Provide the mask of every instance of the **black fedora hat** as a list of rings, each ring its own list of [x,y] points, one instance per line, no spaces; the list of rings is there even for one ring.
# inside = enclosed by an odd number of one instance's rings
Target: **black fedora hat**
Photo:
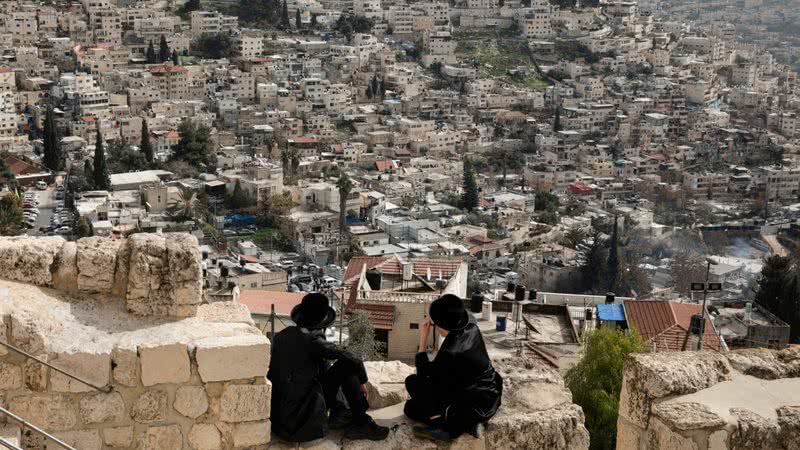
[[[325,328],[331,325],[334,321],[336,317],[336,313],[334,309],[329,306],[329,301],[327,296],[321,293],[309,293],[303,297],[302,301],[291,310],[291,320],[298,326],[309,329],[316,329]]]
[[[430,307],[430,318],[436,326],[449,331],[455,331],[463,329],[469,324],[469,317],[462,300],[458,296],[451,294],[446,294],[433,301]]]

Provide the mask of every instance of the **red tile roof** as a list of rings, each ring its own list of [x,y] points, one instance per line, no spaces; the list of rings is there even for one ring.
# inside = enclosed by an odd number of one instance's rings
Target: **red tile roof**
[[[33,164],[27,162],[14,156],[8,156],[2,159],[8,167],[15,176],[20,176],[30,174],[36,174],[46,172],[46,170]]]
[[[681,351],[685,337],[690,325],[691,316],[700,313],[702,306],[698,304],[690,304],[650,300],[629,300],[624,303],[625,312],[628,324],[639,333],[648,345],[656,351],[664,352],[671,351]],[[709,350],[720,351],[720,341],[712,320],[706,312],[706,324],[704,334],[704,349]]]
[[[160,65],[154,65],[149,68],[150,73],[170,73],[185,72],[188,70],[181,66],[177,66],[169,64],[164,64]]]
[[[376,329],[391,330],[393,325],[395,308],[394,305],[376,304],[357,303],[354,309],[365,311],[368,313],[370,321]]]
[[[294,306],[300,303],[305,293],[300,292],[298,293],[263,290],[259,289],[243,289],[240,293],[239,303],[246,305],[252,314],[270,314],[271,310],[271,305],[275,304],[275,310],[277,314],[289,315]]]
[[[347,267],[343,280],[344,284],[354,283],[358,278],[361,272],[362,267],[366,265],[366,270],[376,268],[385,274],[390,274],[399,275],[403,271],[399,259],[393,256],[379,256],[375,257],[365,256],[352,257]],[[455,274],[462,263],[462,259],[458,258],[413,258],[406,260],[412,264],[412,272],[417,275],[425,277],[429,268],[432,276],[438,276],[441,270],[442,277],[450,277]]]
[[[392,161],[390,160],[377,160],[375,161],[376,169],[379,171],[385,172],[394,169],[394,165]]]

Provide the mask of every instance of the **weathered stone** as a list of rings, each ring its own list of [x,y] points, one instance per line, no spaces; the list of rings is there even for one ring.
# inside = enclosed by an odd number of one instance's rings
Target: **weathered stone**
[[[150,386],[165,383],[172,383],[177,384],[189,382],[190,376],[190,363],[187,344],[174,343],[176,344],[145,344],[139,346],[139,354],[141,370],[141,379],[144,386]]]
[[[95,236],[83,238],[77,241],[77,249],[78,287],[79,291],[98,293],[111,293],[114,284],[117,253],[122,241],[104,237]]]
[[[140,363],[138,358],[137,349],[133,347],[128,348],[124,347],[118,347],[113,350],[111,356],[113,365],[112,375],[115,382],[124,386],[135,387],[139,385],[140,377]]]
[[[194,424],[191,429],[188,435],[188,442],[191,448],[195,450],[218,450],[222,448],[221,434],[215,425],[211,424]]]
[[[34,360],[27,359],[24,363],[22,370],[25,387],[31,391],[40,392],[46,391],[48,378],[49,368],[46,366]],[[37,356],[40,360],[47,361],[47,354]]]
[[[131,410],[131,416],[136,422],[143,423],[149,423],[159,421],[165,417],[167,405],[167,394],[160,390],[151,390],[145,392],[138,397]]]
[[[269,342],[264,335],[244,335],[229,337],[206,338],[195,342],[196,351],[195,356],[198,366],[199,375],[204,382],[224,381],[257,377],[265,377],[269,366]]]
[[[620,414],[641,428],[647,428],[648,417],[654,400],[673,395],[690,394],[730,379],[732,370],[725,356],[715,352],[672,352],[668,353],[651,353],[631,354],[626,358],[623,376],[623,385],[620,396]]]
[[[60,237],[45,237],[34,239],[23,237],[2,237],[0,241],[0,274],[6,279],[28,283],[40,286],[51,286],[53,279],[51,269],[58,253],[66,241]]]
[[[699,446],[691,437],[687,437],[673,431],[658,418],[653,418],[650,422],[650,426],[648,430],[646,443],[643,448],[647,449],[670,450],[699,450]]]
[[[367,371],[368,377],[367,387],[370,409],[379,409],[403,402],[408,399],[408,394],[405,388],[405,378],[416,372],[413,367],[398,361],[368,361],[364,363]]]
[[[128,245],[130,249],[129,268],[127,280],[126,301],[129,311],[137,314],[166,316],[193,315],[196,311],[196,307],[202,300],[202,266],[196,238],[186,233],[173,233],[161,235],[138,233],[129,238]]]
[[[21,428],[17,425],[7,425],[5,426],[0,426],[0,437],[8,443],[15,446],[20,447],[22,443]]]
[[[777,422],[780,428],[778,435],[778,441],[782,444],[785,449],[796,449],[800,448],[800,406],[784,406],[777,409],[777,413],[778,417]]]
[[[63,441],[67,444],[81,450],[101,450],[102,446],[102,440],[100,435],[100,431],[95,429],[96,430],[83,430],[58,432],[54,433],[55,437]],[[46,446],[45,448],[59,448],[59,446],[53,443]]]
[[[255,446],[270,444],[270,421],[260,421],[262,422],[244,423],[236,424],[233,429],[233,445],[235,449],[247,448]]]
[[[87,424],[93,424],[107,422],[115,422],[122,419],[125,414],[125,405],[122,396],[117,392],[113,392],[108,394],[98,394],[85,396],[80,400],[79,409],[82,420]]]
[[[51,363],[55,366],[84,380],[96,386],[106,386],[110,382],[111,360],[110,353],[102,352],[76,351],[57,354]],[[50,376],[50,389],[57,392],[88,392],[95,390],[81,382],[68,377],[60,373],[53,371]]]
[[[730,450],[747,450],[759,448],[778,448],[777,439],[778,431],[778,427],[777,423],[769,420],[747,409],[734,408],[729,411],[737,420],[736,428],[731,435],[730,442]]]
[[[130,240],[126,239],[119,247],[117,252],[115,269],[114,284],[112,290],[113,295],[120,298],[126,298],[127,294],[128,280],[128,275],[130,267],[131,247]]]
[[[229,385],[224,388],[220,400],[220,420],[227,422],[240,422],[264,420],[269,418],[270,408],[271,383],[260,385]]]
[[[208,400],[205,389],[200,386],[181,386],[176,392],[173,406],[176,411],[189,418],[195,419],[208,411]]]
[[[53,265],[56,269],[53,273],[53,287],[64,292],[75,293],[78,288],[77,248],[77,242],[65,242],[57,255]]]
[[[0,391],[5,391],[17,389],[21,387],[23,382],[23,376],[21,367],[11,364],[0,362]]]
[[[667,402],[656,405],[653,409],[653,414],[674,430],[684,431],[702,429],[711,429],[720,427],[726,424],[725,420],[715,413],[714,413],[705,405],[699,403],[689,402]]]
[[[794,368],[792,365],[779,360],[776,353],[767,349],[743,349],[730,352],[726,355],[732,367],[744,374],[753,376],[759,378],[772,380],[789,377]]]
[[[47,335],[55,331],[56,325],[49,329],[43,329],[44,325],[34,317],[27,314],[15,313],[10,315],[11,332],[10,334],[11,344],[31,354],[39,354],[46,353],[47,341]]]
[[[572,404],[560,407],[538,412],[508,414],[501,408],[497,416],[490,421],[486,431],[486,444],[489,449],[542,450],[549,449],[584,450],[588,448],[589,435],[583,424],[584,420],[583,412],[579,406]]]
[[[10,323],[11,319],[10,316],[0,314],[0,342],[9,343],[8,336],[9,332],[8,328],[7,323]],[[9,352],[5,346],[0,345],[0,356],[6,356]],[[4,293],[0,293],[0,301],[6,300],[3,297]]]
[[[68,430],[74,428],[77,422],[76,408],[70,400],[68,396],[60,394],[41,394],[32,395],[26,394],[21,396],[15,397],[9,400],[9,411],[24,418],[35,425],[47,430],[56,431]]]
[[[149,427],[146,433],[144,447],[145,450],[182,450],[183,446],[183,437],[179,425],[169,425],[167,426],[157,426]]]
[[[133,438],[133,426],[125,426],[121,427],[104,428],[103,433],[104,441],[107,446],[115,448],[127,448],[132,444]]]

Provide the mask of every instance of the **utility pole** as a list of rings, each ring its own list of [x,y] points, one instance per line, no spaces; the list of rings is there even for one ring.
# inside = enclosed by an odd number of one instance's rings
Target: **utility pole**
[[[703,299],[701,313],[700,328],[699,333],[698,346],[697,350],[700,351],[703,349],[704,341],[704,335],[706,315],[706,308],[708,288],[708,284],[710,272],[710,266],[719,264],[714,260],[708,257],[706,258],[707,264],[707,268],[704,286],[703,295]]]

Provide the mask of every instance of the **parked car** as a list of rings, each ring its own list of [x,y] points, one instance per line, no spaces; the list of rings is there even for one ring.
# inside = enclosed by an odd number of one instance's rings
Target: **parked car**
[[[54,231],[58,234],[67,234],[71,233],[71,228],[66,226],[63,226]]]
[[[37,181],[36,186],[37,189],[40,190],[46,190],[47,188],[47,183],[43,181]]]

